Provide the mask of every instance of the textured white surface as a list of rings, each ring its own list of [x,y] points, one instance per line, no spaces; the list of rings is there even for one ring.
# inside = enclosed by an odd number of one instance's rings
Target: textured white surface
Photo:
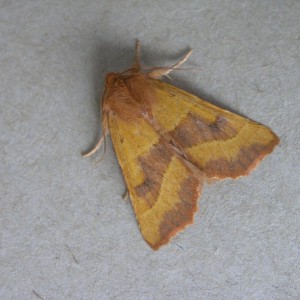
[[[0,184],[1,194],[1,246],[0,299],[7,299],[56,299],[300,299],[300,237],[299,178],[300,54],[300,2],[296,0],[276,1],[249,0],[159,1],[71,1],[63,0],[41,1],[11,1],[1,0],[0,5],[0,18],[1,152]],[[173,75],[174,84],[207,100],[244,115],[269,126],[281,137],[281,143],[272,155],[268,156],[250,176],[234,181],[229,180],[205,187],[194,225],[181,232],[169,245],[154,253],[141,237],[129,202],[122,201],[124,183],[110,141],[104,160],[96,166],[93,159],[82,159],[80,153],[92,146],[99,132],[98,98],[101,94],[105,73],[122,70],[132,65],[134,38],[139,38],[142,43],[143,62],[149,65],[169,65],[178,59],[189,46],[195,50],[186,67],[201,66],[201,71],[180,71]]]

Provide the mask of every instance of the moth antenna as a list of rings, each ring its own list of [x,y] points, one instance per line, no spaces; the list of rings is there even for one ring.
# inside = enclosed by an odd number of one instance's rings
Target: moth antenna
[[[189,57],[192,53],[192,49],[188,51],[183,58],[176,63],[170,67],[164,67],[158,68],[154,70],[151,72],[149,72],[149,76],[153,78],[159,78],[167,75],[175,69],[178,69]]]
[[[140,43],[138,39],[136,39],[135,50],[135,62],[133,68],[134,70],[139,71],[141,67],[140,60],[140,50],[141,48]]]
[[[188,58],[189,58],[192,53],[192,49],[190,49],[182,59],[170,67],[173,69],[177,68],[185,62],[186,62]]]
[[[162,72],[162,71],[166,70],[170,71],[168,73],[172,72],[174,70],[180,70],[178,71],[186,70],[190,70],[188,71],[194,70],[195,72],[195,70],[199,71],[201,69],[200,67],[182,68],[176,68],[176,69],[169,67],[150,67],[146,66],[148,67],[144,67],[141,69],[145,70],[149,69],[153,71],[151,72],[149,72],[145,74],[149,74],[150,77],[154,78],[158,78],[162,76],[166,76],[168,79],[173,80],[173,78],[168,74],[159,75],[158,77],[153,77],[153,74],[155,70],[158,74],[158,72]]]
[[[152,66],[143,66],[142,69],[145,70],[150,70],[154,71],[152,70],[163,69],[170,69],[174,70],[176,69],[172,67],[168,67]],[[193,67],[183,68],[177,67],[176,70],[199,70],[202,68],[198,67]],[[121,74],[123,73],[122,71]],[[129,70],[131,70],[130,68]]]

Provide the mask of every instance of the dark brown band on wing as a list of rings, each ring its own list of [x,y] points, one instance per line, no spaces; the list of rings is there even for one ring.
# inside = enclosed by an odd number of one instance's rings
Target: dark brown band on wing
[[[139,159],[140,164],[145,176],[145,180],[142,184],[138,185],[135,189],[137,196],[142,197],[146,200],[149,206],[152,207],[157,199],[158,197],[164,174],[170,163],[173,155],[173,152],[169,146],[163,142],[160,142],[152,147],[149,153]]]
[[[193,223],[193,218],[194,214],[197,210],[197,201],[200,195],[202,188],[204,176],[199,177],[198,173],[196,177],[193,173],[193,170],[188,170],[191,174],[187,179],[183,181],[178,192],[178,196],[180,200],[172,210],[166,212],[160,226],[160,233],[161,239],[157,245],[150,245],[155,249],[159,248],[162,245],[167,243],[171,237],[175,235],[179,231],[184,229],[188,225]]]
[[[224,140],[229,139],[236,135],[237,131],[232,127],[225,117],[219,115],[213,123],[209,123],[205,120],[198,116],[192,113],[189,113],[170,134],[175,141],[180,144],[183,148],[190,147],[194,146],[200,143],[207,142],[214,140]]]
[[[258,144],[254,144],[249,147],[241,147],[236,157],[232,159],[228,160],[225,158],[220,158],[216,160],[212,160],[207,162],[204,168],[205,174],[209,177],[216,177],[221,179],[229,177],[231,178],[235,178],[249,174],[263,158],[266,155],[272,152],[274,147],[278,144],[278,139],[274,139],[272,142],[266,145]],[[193,163],[197,166],[197,161]]]

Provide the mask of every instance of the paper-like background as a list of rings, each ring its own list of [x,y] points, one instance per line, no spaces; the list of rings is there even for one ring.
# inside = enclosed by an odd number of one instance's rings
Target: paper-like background
[[[0,172],[1,214],[1,246],[0,299],[141,299],[300,299],[300,236],[299,185],[300,111],[300,2],[296,0],[276,1],[259,0],[149,1],[72,1],[62,0],[40,1],[2,1],[0,3],[0,83],[1,87],[0,120],[1,165]],[[177,61],[190,46],[195,51],[184,67],[201,69],[173,73],[173,84],[193,93],[202,98],[269,126],[280,136],[281,143],[250,176],[235,181],[228,180],[205,187],[193,225],[175,237],[171,243],[157,252],[151,250],[140,234],[130,203],[122,200],[124,182],[109,138],[105,159],[99,164],[95,164],[95,159],[82,159],[79,153],[90,148],[97,139],[100,128],[99,99],[103,89],[105,74],[110,71],[120,71],[130,67],[133,61],[135,37],[142,42],[142,58],[144,63],[151,66],[169,65]]]

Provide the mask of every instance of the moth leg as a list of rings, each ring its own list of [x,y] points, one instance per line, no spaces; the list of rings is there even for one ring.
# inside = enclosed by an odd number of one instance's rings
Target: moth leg
[[[129,193],[127,189],[126,189],[125,193],[123,195],[123,200],[125,200],[125,201],[129,199]]]
[[[192,50],[189,50],[181,60],[180,60],[176,63],[170,67],[165,67],[157,68],[152,71],[148,73],[151,78],[160,78],[160,77],[168,75],[171,72],[182,65],[188,59],[192,52]]]
[[[133,67],[136,71],[140,71],[141,67],[140,58],[140,48],[141,48],[139,40],[137,38],[135,46],[135,62]]]
[[[102,136],[98,142],[91,150],[86,153],[82,154],[83,157],[87,157],[90,156],[96,152],[101,146],[104,140],[104,135],[102,135]]]

